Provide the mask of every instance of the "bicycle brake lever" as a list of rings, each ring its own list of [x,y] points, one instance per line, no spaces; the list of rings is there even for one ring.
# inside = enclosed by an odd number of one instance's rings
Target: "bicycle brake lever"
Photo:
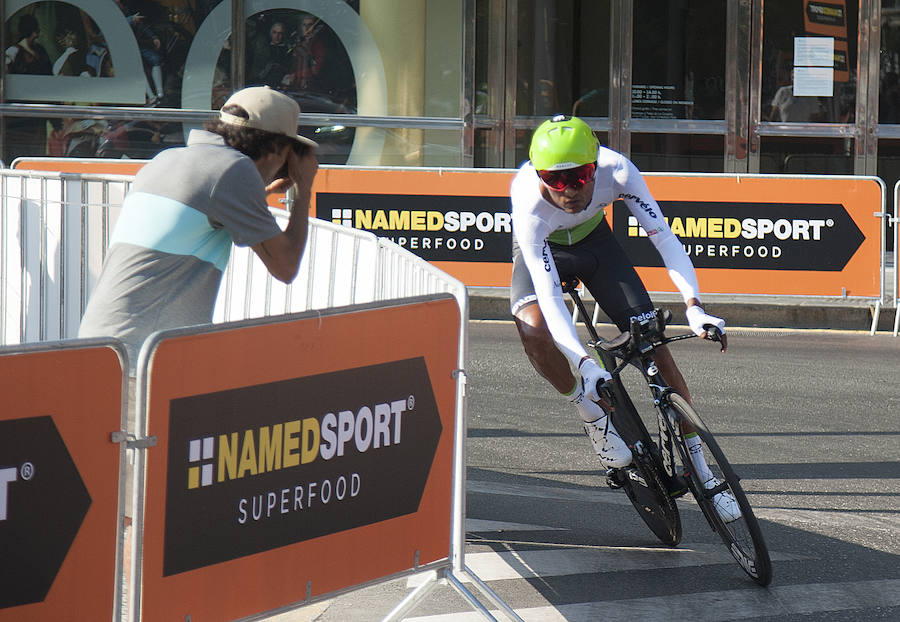
[[[667,325],[671,319],[671,312],[667,310],[655,309],[655,316],[654,333],[658,335],[662,336]]]
[[[721,337],[722,333],[717,327],[711,324],[704,325],[704,329],[706,332],[706,339],[716,342],[721,342]]]
[[[615,406],[616,401],[611,380],[607,380],[605,381],[598,381],[596,388],[598,396],[607,400],[611,406]]]
[[[707,333],[706,338],[712,341],[720,343],[721,345],[720,352],[725,353],[727,349],[727,340],[725,334],[717,326],[707,325],[703,327]]]

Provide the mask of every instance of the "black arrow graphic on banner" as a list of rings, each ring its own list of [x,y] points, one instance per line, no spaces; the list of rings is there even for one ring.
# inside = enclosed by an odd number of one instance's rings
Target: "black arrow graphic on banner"
[[[866,238],[842,204],[749,203],[661,201],[660,206],[673,231],[683,243],[696,268],[704,268],[825,271],[842,271]],[[638,226],[636,220],[624,204],[617,202],[613,210],[613,224],[616,236],[635,266],[663,266],[661,259]]]
[[[91,498],[51,416],[37,417],[0,421],[0,552],[0,609],[31,603],[42,602],[46,597],[91,505]]]
[[[511,219],[509,196],[463,196],[345,193],[329,193],[319,192],[316,196],[316,212],[319,218],[368,231],[382,237],[388,238],[427,261],[506,262],[510,260]]]
[[[167,489],[166,494],[164,572],[166,576],[412,513],[418,509],[443,427],[423,358],[412,359],[174,400],[170,404]]]

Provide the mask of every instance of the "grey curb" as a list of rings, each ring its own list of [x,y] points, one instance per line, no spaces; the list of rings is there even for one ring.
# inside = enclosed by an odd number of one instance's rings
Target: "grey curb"
[[[740,298],[724,295],[703,295],[704,309],[710,314],[724,318],[728,327],[742,327],[851,330],[870,331],[876,310],[875,301],[846,298],[804,299],[797,298],[761,296]],[[469,287],[469,318],[479,320],[512,320],[509,309],[508,288],[491,288]],[[672,310],[676,323],[685,324],[684,307],[679,294],[650,293],[655,305]],[[877,331],[892,331],[896,309],[892,301],[881,305]],[[593,310],[593,301],[586,295],[586,302],[589,313]],[[610,322],[601,311],[598,316],[598,322]]]

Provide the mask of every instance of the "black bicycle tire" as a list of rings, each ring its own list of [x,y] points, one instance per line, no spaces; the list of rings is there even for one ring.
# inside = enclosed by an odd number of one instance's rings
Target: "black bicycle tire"
[[[612,418],[620,435],[632,450],[634,457],[633,466],[648,485],[644,486],[627,478],[627,474],[622,470],[618,471],[626,476],[619,483],[642,520],[661,543],[669,547],[675,547],[680,543],[682,535],[682,527],[678,508],[674,498],[670,495],[663,476],[663,468],[660,456],[638,412],[620,380],[617,376],[612,382],[616,405]],[[605,369],[610,370],[615,369],[615,359],[607,352],[599,348],[595,348]],[[636,448],[638,441],[645,450],[645,456],[639,456]]]
[[[722,520],[711,501],[704,494],[703,483],[694,477],[687,448],[682,441],[678,443],[681,457],[690,475],[689,482],[692,493],[710,525],[717,533],[744,572],[761,586],[767,586],[772,580],[772,571],[771,562],[767,547],[761,528],[738,478],[711,432],[690,404],[681,396],[673,392],[667,397],[668,406],[674,409],[680,418],[692,426],[699,436],[706,451],[712,454],[713,459],[721,470],[721,475],[737,502],[742,513],[741,518],[728,523]],[[741,523],[745,526],[753,549],[735,536],[734,532]]]
[[[648,485],[644,487],[639,483],[627,479],[622,482],[622,487],[638,514],[653,534],[666,546],[675,547],[679,544],[682,536],[682,528],[679,511],[675,499],[670,495],[663,476],[661,460],[643,422],[620,381],[613,382],[617,405],[613,420],[620,435],[632,449],[634,457],[633,466]],[[644,450],[645,456],[638,455],[636,445],[639,440]],[[622,421],[626,416],[629,421]]]

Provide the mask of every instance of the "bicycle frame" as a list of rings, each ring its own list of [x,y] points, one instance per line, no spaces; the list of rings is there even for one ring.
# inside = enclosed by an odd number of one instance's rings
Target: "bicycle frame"
[[[688,401],[663,379],[654,359],[655,348],[675,341],[695,337],[694,333],[665,337],[664,330],[672,315],[658,309],[651,319],[631,320],[630,330],[611,340],[601,340],[572,282],[567,282],[562,289],[572,297],[592,338],[590,343],[613,378],[597,388],[598,393],[614,396],[615,407],[611,413],[619,433],[632,446],[634,461],[627,468],[607,470],[607,481],[612,488],[624,488],[636,510],[650,529],[667,546],[677,546],[681,536],[681,523],[674,499],[691,491],[712,531],[717,533],[741,568],[760,585],[768,585],[772,576],[771,562],[758,521],[736,474],[710,431]],[[630,365],[638,367],[648,387],[657,415],[659,445],[655,443],[641,417],[624,388],[620,373]],[[714,341],[724,338],[714,327],[706,327]],[[718,473],[712,473],[708,460],[711,455]],[[688,445],[687,430],[695,440]],[[635,469],[645,477],[635,478]],[[625,435],[621,423],[628,426]]]
[[[655,343],[644,339],[641,327],[656,319],[640,321],[633,318],[630,332],[635,338],[635,346],[632,353],[617,364],[615,357],[599,346],[603,342],[589,318],[583,302],[573,286],[563,288],[572,298],[591,337],[589,344],[600,356],[603,363],[614,379],[616,402],[624,405],[636,420],[641,421],[638,411],[623,387],[620,376],[621,372],[630,365],[636,367],[641,373],[650,391],[652,401],[657,411],[658,438],[660,442],[656,444],[665,473],[670,479],[678,476],[676,455],[673,449],[672,434],[681,441],[681,426],[672,421],[666,421],[666,407],[669,395],[675,391],[661,376],[652,355],[657,347],[671,342],[696,337],[693,333],[665,338]],[[681,496],[687,492],[687,488],[680,483],[671,482],[670,493],[674,496]],[[635,443],[637,452],[654,451],[653,447],[644,447],[640,440]],[[645,428],[646,437],[651,440]]]

